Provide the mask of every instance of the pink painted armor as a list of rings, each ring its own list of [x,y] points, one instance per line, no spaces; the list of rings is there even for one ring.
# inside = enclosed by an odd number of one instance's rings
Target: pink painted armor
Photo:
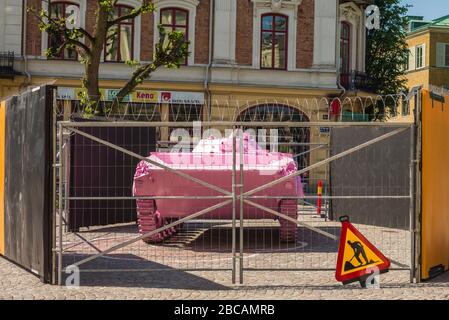
[[[232,171],[233,165],[232,138],[216,139],[211,138],[201,140],[191,153],[175,152],[152,152],[149,159],[156,162],[199,179],[228,191],[232,191]],[[261,148],[250,136],[245,134],[243,138],[243,165],[244,193],[275,180],[290,175],[298,170],[291,154],[275,152],[269,152]],[[135,173],[133,192],[134,196],[204,196],[211,197],[224,195],[219,192],[142,160],[138,165]],[[137,205],[139,228],[140,234],[145,234],[177,219],[182,218],[217,204],[226,199],[171,199],[137,200]],[[297,176],[253,194],[259,198],[249,199],[256,203],[285,214],[295,219],[297,218],[297,200],[290,197],[303,197],[301,178]],[[297,235],[297,229],[295,224],[284,219],[280,219],[280,237],[282,241],[296,241]],[[244,219],[258,219],[277,218],[273,215],[245,203],[243,209]],[[199,219],[232,219],[232,203],[204,215]],[[176,228],[172,228],[145,239],[146,242],[158,242],[166,239],[176,232]],[[240,182],[240,140],[236,137],[236,184]],[[236,217],[239,218],[239,200],[236,204]],[[238,195],[241,190],[237,187]]]

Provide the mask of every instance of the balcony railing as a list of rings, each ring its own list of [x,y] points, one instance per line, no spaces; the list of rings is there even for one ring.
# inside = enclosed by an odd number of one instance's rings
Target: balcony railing
[[[342,73],[340,76],[340,82],[343,87],[348,91],[361,90],[369,92],[373,92],[372,86],[372,82],[371,78],[364,73],[362,72],[353,70],[349,73]]]
[[[0,78],[13,78],[16,73],[14,69],[14,52],[0,52]]]

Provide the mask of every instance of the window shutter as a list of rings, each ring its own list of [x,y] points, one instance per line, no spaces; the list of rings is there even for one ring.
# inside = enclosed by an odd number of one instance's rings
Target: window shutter
[[[409,50],[410,50],[409,55],[409,70],[415,70],[416,62],[415,57],[416,47],[410,47]]]
[[[444,43],[437,43],[436,62],[436,66],[439,67],[445,67],[445,60],[446,48],[446,44]]]
[[[426,61],[426,44],[423,44],[422,47],[422,66],[423,68],[427,66]]]

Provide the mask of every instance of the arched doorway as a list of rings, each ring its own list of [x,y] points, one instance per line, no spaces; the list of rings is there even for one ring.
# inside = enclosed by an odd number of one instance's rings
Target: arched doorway
[[[299,109],[286,105],[272,104],[268,103],[254,106],[247,109],[240,113],[236,120],[242,122],[309,122],[309,118]],[[271,129],[278,129],[278,152],[292,153],[299,169],[306,168],[309,164],[310,134],[310,128],[304,127],[279,127]],[[266,147],[270,151],[270,127],[263,128],[247,125],[244,130],[253,129],[258,133],[260,129],[267,129]],[[308,182],[308,174],[302,176],[304,182]]]

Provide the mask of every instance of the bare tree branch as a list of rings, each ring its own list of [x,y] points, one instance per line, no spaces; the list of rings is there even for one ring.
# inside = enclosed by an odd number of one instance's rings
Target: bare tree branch
[[[150,2],[146,0],[145,0],[141,7],[140,8],[131,10],[131,12],[125,15],[119,17],[113,20],[108,22],[109,27],[119,23],[123,21],[133,19],[138,16],[146,13],[153,12],[155,9],[154,4]],[[114,6],[116,5],[117,1],[114,1]]]
[[[84,51],[84,52],[87,56],[91,56],[91,52],[89,48],[84,44],[81,42],[77,40],[71,39],[66,39],[66,41],[69,45],[73,45],[78,47]]]
[[[50,17],[50,16],[47,12],[43,11],[42,14],[38,14],[34,8],[29,8],[29,12],[30,12],[43,24],[48,25],[61,32],[64,34],[64,41],[62,45],[55,52],[60,52],[64,47],[70,44],[78,47],[84,51],[86,55],[91,56],[91,51],[89,47],[77,39],[70,38],[71,34],[77,31],[86,36],[87,39],[93,43],[94,39],[87,31],[82,28],[76,28],[72,31],[67,29],[67,27],[63,26],[62,22],[54,19]],[[46,31],[51,36],[53,33]]]
[[[106,108],[120,108],[123,99],[145,80],[149,78],[154,71],[163,66],[169,68],[179,68],[188,55],[188,44],[183,33],[179,31],[166,32],[163,28],[159,27],[160,36],[154,52],[153,62],[149,64],[142,64],[137,61],[126,61],[126,63],[136,68],[111,105],[102,104],[99,83],[101,58],[110,41],[118,36],[118,29],[113,27],[125,20],[132,20],[138,16],[154,11],[154,4],[149,0],[142,0],[141,6],[130,10],[127,14],[117,17],[116,10],[117,0],[96,0],[97,8],[93,33],[89,32],[83,28],[67,28],[67,18],[63,17],[54,19],[49,13],[43,10],[38,13],[35,9],[27,8],[37,19],[41,30],[47,32],[50,37],[55,37],[52,45],[47,54],[52,56],[55,52],[59,53],[65,48],[75,48],[83,59],[84,69],[84,76],[82,80],[83,94],[79,97],[85,111],[89,113],[101,114],[105,112]]]
[[[76,30],[83,34],[91,43],[94,42],[94,38],[83,28],[79,27],[80,28],[76,28]]]
[[[130,13],[117,18],[113,20],[108,22],[108,25],[109,27],[119,23],[123,21],[133,19],[142,13],[142,8],[138,8],[140,9],[134,10]]]

